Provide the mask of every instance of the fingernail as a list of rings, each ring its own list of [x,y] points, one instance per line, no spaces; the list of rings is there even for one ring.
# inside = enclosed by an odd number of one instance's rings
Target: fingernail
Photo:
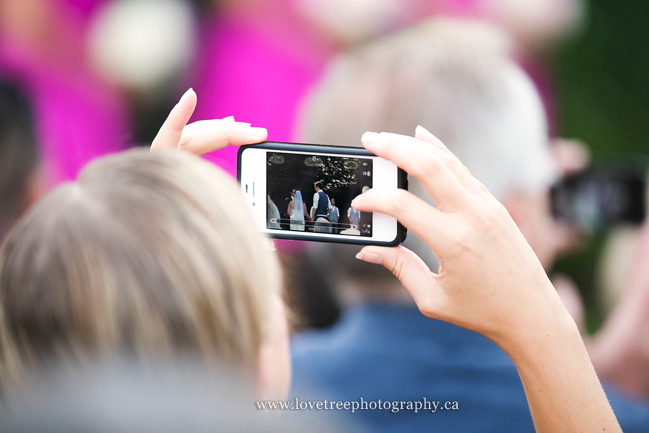
[[[361,199],[361,195],[358,196],[352,200],[351,205],[352,207],[356,208],[356,207],[359,203]]]
[[[373,145],[378,139],[379,138],[379,134],[377,133],[368,131],[363,134],[361,138],[362,143],[369,146]]]
[[[418,125],[416,128],[415,135],[421,135],[427,137],[427,138],[437,140],[437,139],[434,134],[433,134],[421,125]]]
[[[357,259],[370,263],[375,264],[382,265],[383,261],[383,260],[382,256],[376,254],[360,251],[356,256]]]
[[[251,127],[249,128],[248,129],[248,138],[252,141],[263,141],[267,139],[268,133],[266,128],[255,127]]]
[[[182,96],[179,101],[179,103],[186,99],[188,97],[193,94],[195,95],[195,90],[194,92],[193,88],[189,88]]]

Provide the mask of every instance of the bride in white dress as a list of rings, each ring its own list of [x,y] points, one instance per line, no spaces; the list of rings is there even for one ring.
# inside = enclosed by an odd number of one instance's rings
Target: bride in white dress
[[[301,193],[298,189],[295,194],[295,198],[290,202],[288,208],[287,213],[290,217],[291,222],[290,226],[290,230],[297,231],[305,231],[305,217],[310,219],[306,213],[306,207],[303,201]]]

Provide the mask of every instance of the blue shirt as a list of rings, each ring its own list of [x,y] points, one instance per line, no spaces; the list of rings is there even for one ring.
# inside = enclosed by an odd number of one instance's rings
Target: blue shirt
[[[483,336],[447,323],[426,318],[415,307],[389,304],[369,303],[346,312],[337,324],[328,330],[303,332],[295,336],[292,342],[292,352],[295,389],[316,389],[308,395],[293,391],[301,399],[327,399],[376,401],[421,401],[424,397],[429,401],[458,402],[458,410],[421,411],[416,414],[411,411],[370,410],[358,411],[354,414],[344,411],[338,414],[362,425],[370,432],[415,432],[434,431],[459,433],[468,432],[535,432],[526,398],[518,373],[511,359],[495,344]],[[647,404],[627,399],[607,390],[608,397],[624,432],[649,432],[649,408]]]
[[[329,217],[330,221],[335,222],[337,222],[339,218],[339,211],[337,207],[332,205],[329,212]]]

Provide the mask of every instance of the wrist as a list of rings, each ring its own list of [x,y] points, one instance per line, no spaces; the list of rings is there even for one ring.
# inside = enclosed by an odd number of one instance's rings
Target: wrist
[[[579,330],[574,320],[565,308],[549,280],[546,281],[537,293],[543,294],[528,308],[520,308],[520,313],[501,330],[492,340],[502,348],[515,362],[519,360],[523,362],[538,359],[539,355],[544,356],[544,352],[548,350],[566,349],[577,344],[585,354],[585,348]]]
[[[519,369],[523,366],[538,366],[540,359],[559,364],[568,357],[584,357],[590,362],[579,331],[573,318],[563,309],[534,318],[528,326],[521,326],[511,333],[498,344],[510,357]]]

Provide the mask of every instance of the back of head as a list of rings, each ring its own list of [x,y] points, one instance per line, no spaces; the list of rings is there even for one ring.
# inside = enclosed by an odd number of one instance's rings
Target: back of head
[[[0,385],[7,391],[31,373],[42,369],[51,363],[78,366],[85,363],[109,361],[119,356],[131,356],[145,363],[182,357],[197,358],[207,364],[225,364],[254,369],[262,340],[270,297],[278,292],[280,284],[278,264],[258,233],[235,184],[225,173],[196,157],[179,152],[155,152],[136,150],[98,160],[86,168],[76,182],[61,186],[32,208],[7,239],[0,253]]]
[[[546,121],[541,101],[531,81],[512,59],[508,38],[493,27],[478,22],[435,19],[381,39],[337,58],[308,99],[303,115],[301,139],[306,142],[360,146],[360,137],[366,131],[386,131],[413,136],[417,125],[422,125],[437,136],[497,198],[502,199],[515,190],[535,190],[546,186],[553,176],[547,145]],[[416,251],[436,271],[436,261],[429,248],[410,233],[405,245]],[[416,179],[411,178],[409,190],[429,202],[433,202]],[[360,265],[345,255],[351,274],[360,274]]]
[[[28,99],[16,85],[8,82],[0,82],[0,243],[14,223],[26,209],[29,204],[28,193],[30,178],[34,175],[38,162],[38,152],[36,142],[31,108]]]

